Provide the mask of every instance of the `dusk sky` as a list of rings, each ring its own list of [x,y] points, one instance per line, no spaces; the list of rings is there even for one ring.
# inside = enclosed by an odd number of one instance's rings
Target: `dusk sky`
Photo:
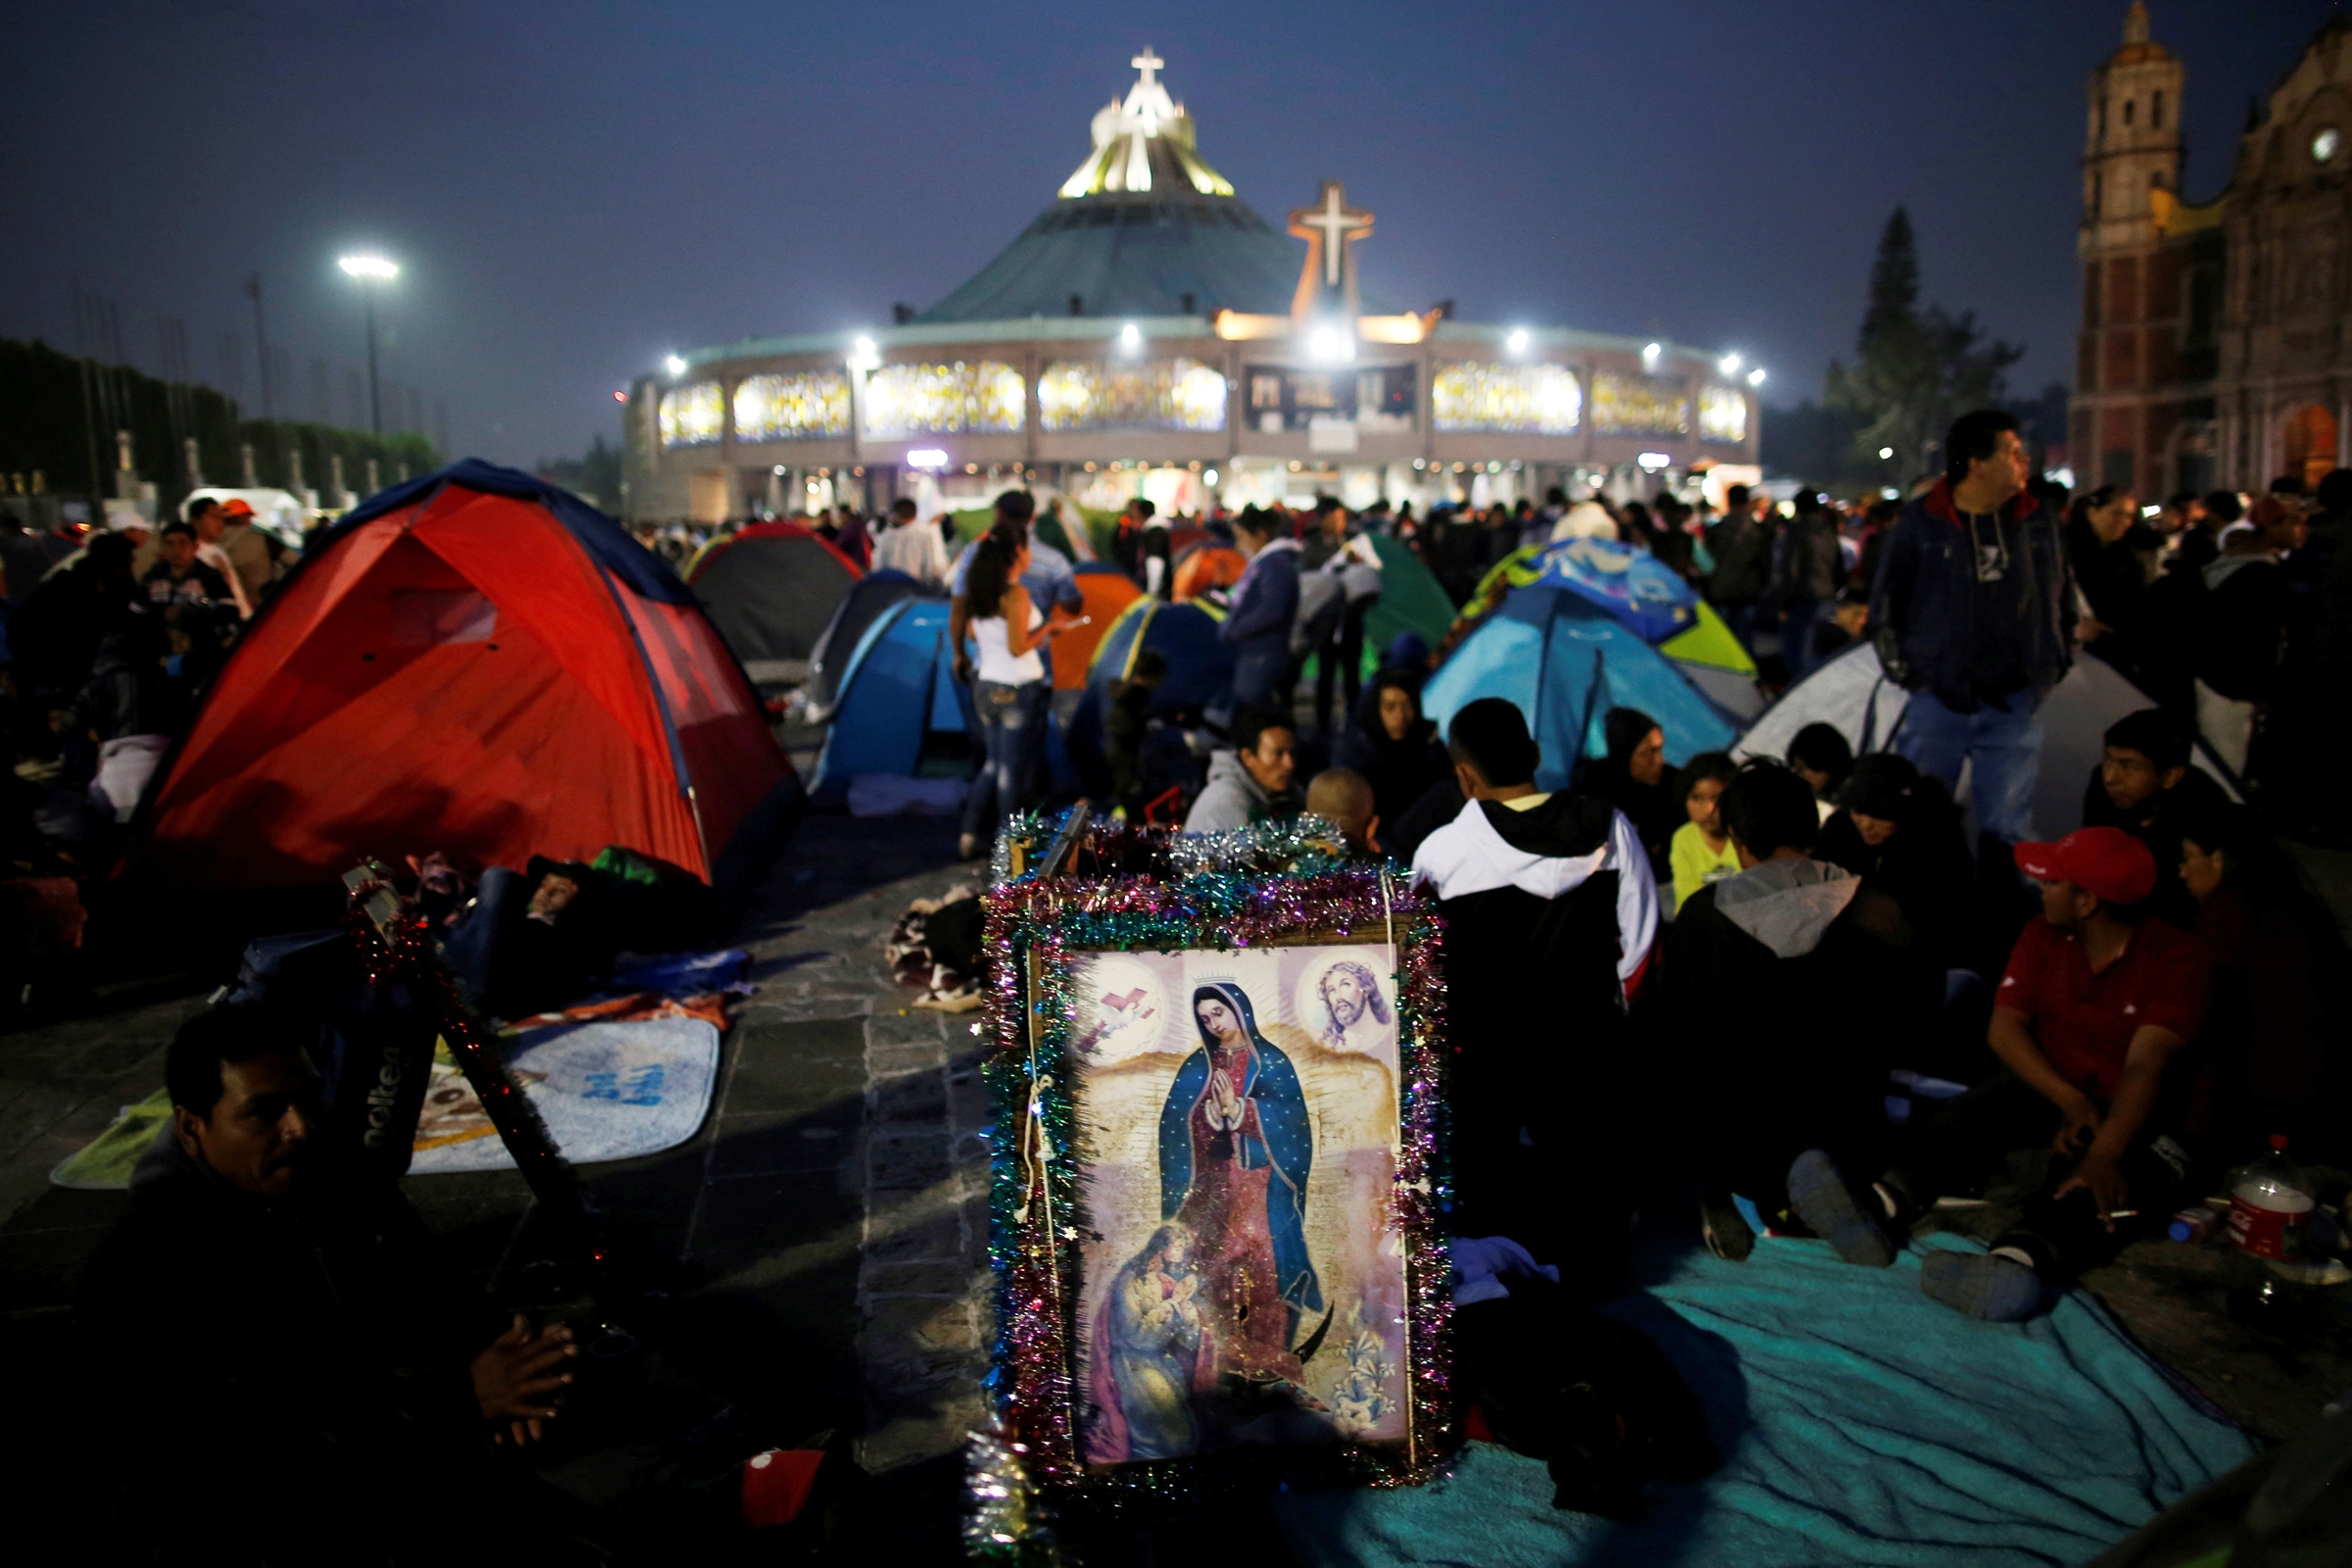
[[[892,303],[934,304],[1024,227],[1089,150],[1088,119],[1135,78],[1127,60],[1149,43],[1198,123],[1202,156],[1276,225],[1330,176],[1378,220],[1360,255],[1367,291],[1415,309],[1451,297],[1464,318],[1667,335],[1770,367],[1769,401],[1817,394],[1827,361],[1850,350],[1877,232],[1899,201],[1918,224],[1927,295],[2028,346],[2014,390],[2071,376],[2083,75],[2121,41],[2122,0],[1650,0],[1644,5],[756,5],[82,2],[16,12],[0,61],[9,133],[0,165],[0,334],[75,347],[73,282],[118,305],[127,358],[157,369],[159,317],[184,318],[196,378],[222,385],[221,335],[236,335],[247,411],[260,413],[245,275],[263,274],[271,339],[290,350],[297,383],[277,403],[309,416],[308,364],[326,361],[336,397],[364,355],[359,306],[334,258],[376,247],[406,270],[387,295],[385,379],[444,399],[458,451],[523,465],[619,435],[613,390],[677,347],[888,322]],[[2329,0],[2155,0],[2153,35],[2186,60],[2187,196],[2206,200],[2226,181],[2250,94],[2268,93],[2337,6]]]

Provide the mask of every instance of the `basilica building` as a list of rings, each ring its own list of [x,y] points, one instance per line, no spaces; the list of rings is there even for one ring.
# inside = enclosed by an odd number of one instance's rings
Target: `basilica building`
[[[2122,483],[2148,500],[2181,489],[2261,489],[2283,474],[2311,482],[2348,461],[2347,429],[2352,423],[2352,23],[2330,18],[2247,122],[2227,185],[2204,202],[2191,202],[2181,187],[2183,63],[2153,38],[2146,6],[2134,0],[2125,21],[2123,47],[2089,74],[2079,250],[2082,268],[2082,324],[2068,442],[2079,486]]]
[[[626,392],[624,510],[632,519],[712,521],[847,501],[876,509],[903,494],[960,508],[1015,481],[1054,486],[1084,506],[1113,509],[1140,493],[1173,514],[1336,493],[1350,503],[1511,500],[1561,483],[1644,495],[1709,471],[1745,478],[1757,472],[1759,369],[1735,355],[1534,321],[1478,323],[1454,318],[1449,305],[1402,309],[1358,282],[1358,259],[1375,221],[1329,179],[1277,229],[1203,159],[1194,122],[1160,78],[1164,61],[1145,50],[1132,87],[1094,116],[1089,153],[1045,210],[998,256],[935,306],[858,331],[757,338],[682,352]]]

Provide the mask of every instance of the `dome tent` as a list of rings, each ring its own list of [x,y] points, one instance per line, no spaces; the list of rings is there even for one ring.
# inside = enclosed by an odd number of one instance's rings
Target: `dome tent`
[[[1643,638],[1615,615],[1564,587],[1537,586],[1514,590],[1499,608],[1461,643],[1423,687],[1423,711],[1443,729],[1454,713],[1476,698],[1502,697],[1520,707],[1543,753],[1536,783],[1544,790],[1564,788],[1579,757],[1603,755],[1602,723],[1612,707],[1636,708],[1652,715],[1664,730],[1667,760],[1677,766],[1698,752],[1728,748],[1738,728]]]
[[[836,705],[843,680],[867,629],[898,604],[909,598],[945,598],[945,589],[926,588],[909,574],[886,567],[859,578],[840,600],[809,655],[809,675],[802,690],[809,723],[828,720]]]
[[[1086,685],[1097,649],[1126,607],[1142,596],[1142,590],[1112,563],[1088,561],[1073,568],[1089,623],[1064,631],[1054,638],[1051,647],[1054,683],[1057,691],[1077,691]]]
[[[782,667],[808,661],[836,609],[862,573],[851,559],[814,531],[792,521],[751,523],[734,534],[715,537],[690,562],[685,577],[731,650],[757,680],[787,680],[797,673]]]
[[[967,689],[956,679],[949,638],[950,605],[946,600],[917,597],[891,606],[865,629],[837,686],[831,721],[810,788],[819,797],[841,798],[859,775],[963,777],[969,773],[970,741],[976,729],[969,712]]]
[[[725,893],[741,891],[801,789],[747,678],[682,583],[610,519],[566,492],[516,471],[469,460],[381,493],[326,530],[248,628],[149,791],[135,860],[172,885],[244,890],[330,885],[359,858],[441,850],[479,863],[522,866],[532,855],[586,860],[612,844],[688,870]]]

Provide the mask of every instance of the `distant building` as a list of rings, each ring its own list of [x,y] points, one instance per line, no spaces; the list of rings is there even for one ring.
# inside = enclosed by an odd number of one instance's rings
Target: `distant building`
[[[2146,6],[2134,0],[2126,17],[2123,47],[2090,74],[2079,249],[2083,268],[2083,314],[2069,440],[2079,485],[2131,485],[2144,500],[2179,489],[2264,488],[2273,477],[2292,473],[2311,483],[2345,461],[2352,396],[2352,23],[2330,18],[2248,122],[2229,183],[2211,201],[2191,205],[2181,193],[2183,63],[2152,38]]]
[[[849,494],[875,508],[904,493],[963,506],[1020,479],[1058,487],[1083,505],[1113,509],[1140,492],[1172,513],[1334,493],[1351,502],[1512,499],[1579,481],[1645,495],[1709,464],[1755,465],[1759,429],[1752,368],[1691,348],[1534,323],[1473,324],[1362,298],[1355,252],[1374,224],[1333,179],[1279,231],[1245,204],[1199,153],[1194,122],[1156,76],[1163,63],[1146,51],[1133,88],[1094,117],[1092,151],[1050,205],[1002,254],[935,307],[866,330],[749,340],[682,353],[666,374],[641,377],[627,393],[624,509],[632,518],[716,520],[769,511],[793,514]]]

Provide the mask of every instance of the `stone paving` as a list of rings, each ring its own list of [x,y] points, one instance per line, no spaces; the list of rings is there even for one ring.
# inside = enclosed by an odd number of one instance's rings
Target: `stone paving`
[[[859,1433],[856,1454],[872,1479],[858,1527],[896,1561],[947,1560],[962,1435],[981,1414],[979,1377],[985,1366],[986,1118],[970,1021],[912,1008],[881,960],[881,941],[912,898],[935,897],[980,870],[955,867],[953,825],[907,817],[874,822],[814,813],[803,820],[739,922],[735,941],[751,950],[758,992],[736,1006],[709,1119],[693,1142],[659,1155],[587,1168],[589,1192],[613,1224],[623,1256],[663,1293],[657,1341],[692,1379],[736,1400],[765,1437],[788,1444],[829,1429]],[[52,1189],[47,1171],[161,1082],[163,1046],[204,994],[188,985],[180,996],[0,1037],[0,1323],[17,1399],[71,1398],[53,1379],[66,1361],[72,1294],[84,1259],[126,1203],[124,1195]],[[528,1195],[512,1172],[410,1178],[408,1197],[461,1265],[510,1300],[530,1296],[511,1269]],[[12,1483],[35,1494],[43,1484],[38,1462]]]

